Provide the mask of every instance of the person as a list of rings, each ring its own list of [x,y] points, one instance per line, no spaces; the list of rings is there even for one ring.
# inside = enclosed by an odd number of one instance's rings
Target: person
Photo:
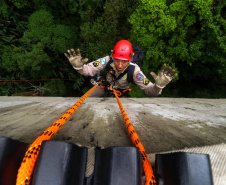
[[[129,89],[131,82],[128,81],[128,74],[127,70],[130,66],[134,66],[134,70],[132,76],[133,80],[139,87],[143,91],[144,91],[147,96],[157,96],[161,94],[162,90],[173,78],[177,76],[177,73],[175,73],[175,70],[170,67],[166,67],[164,63],[160,71],[157,75],[153,72],[150,73],[155,80],[154,84],[149,80],[145,76],[138,65],[131,62],[133,58],[133,48],[131,43],[127,40],[120,40],[115,46],[112,52],[111,56],[106,56],[94,61],[87,64],[88,58],[82,58],[79,49],[76,50],[72,49],[67,51],[67,53],[64,53],[67,58],[75,70],[79,73],[85,76],[93,76],[97,73],[106,68],[107,64],[111,69],[107,72],[106,78],[106,82],[110,83],[115,88],[123,92]],[[90,95],[90,97],[98,97],[103,96],[106,92],[102,86],[98,86]]]

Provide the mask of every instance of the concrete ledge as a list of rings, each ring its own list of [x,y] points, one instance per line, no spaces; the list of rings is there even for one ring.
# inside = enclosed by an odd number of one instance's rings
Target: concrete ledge
[[[120,98],[126,112],[130,119],[147,153],[152,154],[173,151],[187,151],[199,153],[201,151],[210,155],[213,172],[213,176],[215,185],[223,185],[226,181],[225,169],[226,161],[226,153],[225,149],[226,137],[226,99],[207,99],[167,98],[143,98],[139,99],[127,98]],[[129,136],[115,98],[87,98],[84,102],[52,139],[56,141],[65,141],[89,147],[100,146],[106,147],[111,146],[132,146]],[[3,136],[19,140],[26,143],[31,143],[47,128],[79,100],[79,98],[45,97],[6,97],[2,96],[0,99],[0,136]]]
[[[120,98],[126,112],[130,119],[147,153],[154,153],[174,150],[201,146],[214,145],[226,142],[226,99],[190,99],[180,98],[176,99],[172,98],[143,98],[139,99],[129,98]],[[87,98],[84,102],[75,112],[66,123],[52,139],[56,141],[65,141],[89,147],[96,146],[101,146],[105,147],[112,146],[133,146],[127,132],[124,121],[115,98]],[[3,136],[19,140],[26,143],[32,143],[44,130],[50,126],[57,120],[72,106],[78,101],[78,98],[48,97],[0,97],[0,136]]]

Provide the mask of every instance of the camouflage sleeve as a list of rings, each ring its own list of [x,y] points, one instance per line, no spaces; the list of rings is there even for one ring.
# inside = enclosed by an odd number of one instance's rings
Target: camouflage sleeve
[[[110,58],[111,57],[108,56],[101,58],[95,61],[83,65],[82,69],[78,70],[77,71],[81,74],[85,76],[93,76],[99,71],[103,70],[108,62],[109,62]]]
[[[136,65],[134,72],[133,78],[134,82],[138,85],[141,90],[144,91],[147,96],[157,96],[161,94],[162,90],[162,89],[159,88],[148,79],[146,77],[140,69],[140,67]]]

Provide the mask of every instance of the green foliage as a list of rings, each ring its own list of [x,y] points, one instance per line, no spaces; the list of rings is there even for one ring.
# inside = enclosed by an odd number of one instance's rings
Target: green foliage
[[[92,60],[108,55],[113,48],[116,42],[121,39],[130,39],[130,33],[131,26],[127,20],[134,10],[135,10],[136,6],[135,7],[136,1],[134,0],[130,1],[124,0],[110,0],[105,2],[104,7],[100,8],[97,3],[95,10],[91,8],[81,13],[81,19],[82,23],[81,28],[81,33],[80,35],[82,39],[82,44],[81,48],[83,52],[85,52],[86,56]]]
[[[27,89],[29,85],[27,84],[21,85],[23,84],[15,82],[9,83],[5,82],[7,83],[0,83],[0,96],[9,96],[18,92],[22,92],[26,90]],[[1,74],[0,72],[0,79],[3,80],[14,80],[19,78],[23,79],[24,75],[23,73],[17,72],[11,72],[7,75],[2,76],[2,71],[0,70]]]
[[[22,71],[33,71],[36,75],[37,71],[41,71],[42,67],[46,67],[44,66],[49,64],[48,63],[50,64],[50,59],[47,54],[43,51],[44,47],[45,46],[41,43],[37,43],[37,44],[33,46],[32,50],[28,52],[23,48],[18,47],[14,48],[14,58],[17,62],[19,67]]]
[[[53,30],[52,42],[51,49],[54,51],[58,51],[60,53],[64,53],[68,48],[72,48],[74,44],[77,40],[76,31],[78,30],[77,28],[73,26],[69,27],[64,25],[56,25],[56,26]]]
[[[7,16],[8,18],[7,8],[8,10],[8,5],[6,4],[4,0],[1,0],[0,3],[0,15],[1,15],[6,18]]]
[[[29,18],[28,30],[25,32],[25,38],[23,39],[27,39],[31,38],[33,39],[32,42],[39,41],[44,38],[47,37],[50,39],[52,36],[52,31],[54,27],[54,18],[51,13],[51,12],[44,10],[39,10],[31,15]],[[28,38],[26,38],[27,35]]]
[[[3,0],[0,3],[0,45],[6,45],[15,46],[18,44],[18,40],[22,35],[24,32],[26,28],[27,24],[26,19],[27,21],[27,17],[26,13],[23,14],[18,12],[20,11],[15,8],[16,7],[11,7]],[[2,47],[1,49],[0,47],[0,53],[1,51]]]
[[[145,93],[134,83],[132,83],[130,87],[132,90],[133,91],[129,92],[130,97],[133,98],[142,98],[146,97]]]
[[[144,50],[144,57],[142,70],[149,79],[154,82],[149,71],[158,72],[163,63],[173,66],[180,75],[177,85],[168,84],[161,96],[204,97],[223,97],[224,89],[213,85],[217,83],[226,83],[226,1],[222,0],[143,0],[88,0],[84,1],[64,0],[49,1],[43,0],[0,0],[0,79],[12,80],[17,79],[72,79],[76,81],[55,81],[27,83],[10,83],[0,84],[0,95],[17,95],[24,91],[35,89],[42,94],[50,96],[61,96],[74,95],[79,96],[89,87],[87,78],[77,73],[72,67],[63,54],[70,48],[80,48],[83,57],[88,57],[90,62],[108,54],[118,40],[127,39]],[[130,87],[134,90],[130,93],[132,97],[145,97],[144,93],[134,84]],[[210,89],[197,86],[192,86],[193,83],[210,84]]]
[[[159,58],[164,58],[163,55],[162,51],[158,51],[160,47],[161,48],[164,47],[163,42],[163,41],[158,39],[159,37],[164,36],[174,30],[176,26],[176,23],[175,18],[167,14],[168,9],[165,3],[166,2],[162,0],[158,1],[146,1],[144,0],[140,2],[142,2],[133,14],[130,19],[130,23],[133,25],[132,34],[132,39],[137,42],[137,43],[142,45],[143,49],[148,50],[146,49],[150,48],[147,52],[147,57],[145,58],[150,59],[152,56],[155,61],[152,62],[157,62]],[[156,46],[157,44],[157,47],[153,47]]]
[[[61,53],[65,52],[68,48],[71,48],[73,44],[77,39],[76,34],[72,27],[67,26],[55,23],[54,18],[51,13],[45,10],[39,10],[31,15],[29,18],[28,30],[24,32],[24,36],[21,39],[22,46],[14,48],[14,57],[18,64],[20,69],[29,73],[31,78],[50,78],[54,76],[54,71],[52,68],[52,62],[59,62],[56,57],[59,57]]]
[[[193,80],[200,76],[200,70],[202,67],[209,66],[214,67],[215,70],[208,74],[208,72],[201,74],[206,77],[209,76],[209,81],[213,76],[224,77],[219,74],[225,71],[225,53],[226,55],[225,46],[225,19],[223,19],[219,13],[219,7],[217,8],[218,14],[213,8],[213,1],[211,0],[204,1],[200,0],[180,0],[170,1],[172,3],[167,3],[168,1],[164,0],[154,1],[156,0],[141,0],[140,4],[129,20],[133,27],[131,36],[134,42],[141,46],[145,50],[146,56],[144,63],[145,68],[144,71],[146,73],[152,69],[157,69],[161,63],[168,63],[172,60],[182,73],[182,77],[186,78],[190,75],[189,80]],[[199,70],[195,71],[193,66],[193,72],[187,75],[184,71],[184,66],[189,65],[191,68],[192,64],[197,66],[199,62]],[[223,1],[219,1],[221,8],[225,7],[225,2],[222,6]]]
[[[180,82],[178,81],[174,83],[170,83],[166,88],[163,89],[164,93],[162,93],[161,97],[174,97],[197,98],[208,98],[215,99],[222,98],[226,98],[226,89],[224,85],[218,84],[208,84],[198,83]]]
[[[1,71],[0,75],[10,78],[7,73],[15,71],[20,71],[25,75],[22,79],[36,79],[61,78],[76,78],[75,72],[69,63],[63,55],[66,50],[73,47],[74,43],[79,43],[77,31],[80,29],[76,26],[72,25],[72,23],[68,24],[68,18],[66,21],[66,25],[62,24],[63,22],[60,18],[56,19],[50,11],[42,9],[32,13],[30,17],[26,19],[24,15],[20,15],[15,7],[9,8],[8,4],[4,2],[4,8],[6,9],[1,8],[1,16],[5,12],[3,21],[0,18],[0,26],[2,29],[0,33],[0,43],[7,45],[0,48],[0,67]],[[24,4],[24,6],[29,7],[31,11],[32,1],[31,4]],[[24,83],[19,85],[29,87]],[[8,96],[8,91],[4,93]],[[9,91],[9,93],[14,93],[16,92]],[[70,88],[73,89],[73,83]],[[66,92],[65,88],[61,89],[65,91]],[[55,91],[61,94],[60,91]],[[12,2],[16,4],[16,1]],[[21,6],[16,8],[22,8]],[[80,78],[84,80],[84,77]],[[43,83],[42,86],[46,86]]]
[[[85,80],[83,76],[82,78],[81,74],[80,76],[77,76],[76,81],[73,86],[74,91],[75,90],[80,90],[78,91],[82,90],[80,88],[84,83]]]
[[[9,2],[11,2],[14,6],[18,8],[18,9],[23,8],[26,6],[27,6],[28,2],[28,0],[9,0]]]
[[[32,0],[32,1],[34,4],[36,10],[44,9],[48,11],[51,11],[54,15],[59,16],[55,18],[64,17],[68,15],[75,14],[79,11],[79,6],[83,4],[84,4],[84,2],[79,0],[80,1],[68,0],[56,0],[52,1],[40,0]]]
[[[50,81],[46,83],[45,86],[46,91],[45,94],[47,96],[65,96],[67,92],[66,90],[67,88],[66,89],[66,84],[62,81]]]
[[[18,69],[17,63],[16,62],[13,58],[11,54],[12,54],[12,47],[8,46],[3,46],[2,51],[2,55],[0,59],[0,69],[2,70],[6,70],[6,72],[10,72],[17,71]]]

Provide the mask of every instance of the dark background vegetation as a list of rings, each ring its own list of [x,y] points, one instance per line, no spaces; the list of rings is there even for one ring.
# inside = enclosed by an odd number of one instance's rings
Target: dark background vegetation
[[[71,80],[64,80],[0,83],[0,96],[23,95],[30,92],[46,96],[80,96],[90,88],[89,79],[77,73],[67,60],[63,53],[72,48],[80,48],[83,57],[89,57],[89,62],[107,55],[114,47],[115,43],[121,39],[128,39],[135,45],[140,46],[144,52],[142,70],[149,79],[154,82],[150,75],[151,71],[157,72],[163,63],[167,63],[175,68],[179,76],[163,90],[162,97],[184,97],[207,98],[226,98],[226,0],[131,0],[50,0],[0,0],[0,80],[63,79]],[[146,97],[134,83],[131,97]]]

